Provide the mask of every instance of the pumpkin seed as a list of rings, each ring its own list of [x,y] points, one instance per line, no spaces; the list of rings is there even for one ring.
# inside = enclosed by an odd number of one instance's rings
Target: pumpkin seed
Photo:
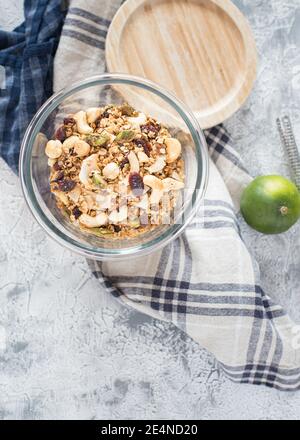
[[[120,105],[120,109],[122,113],[122,115],[127,116],[133,116],[135,113],[135,111],[133,107],[132,107],[127,103],[126,103],[121,106]]]
[[[106,182],[105,181],[101,175],[102,174],[98,171],[94,171],[92,178],[94,184],[100,186],[102,188],[106,186]]]
[[[109,141],[110,140],[110,136],[106,133],[102,133],[99,135],[91,135],[86,138],[86,140],[91,146],[98,147],[102,147],[106,145]]]
[[[135,137],[136,135],[135,131],[129,130],[125,130],[123,131],[122,131],[117,135],[115,140],[118,142],[128,142],[132,141]]]

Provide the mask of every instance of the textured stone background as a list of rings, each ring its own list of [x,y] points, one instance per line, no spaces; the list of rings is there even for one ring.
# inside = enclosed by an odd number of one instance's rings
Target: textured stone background
[[[288,394],[260,387],[233,384],[222,375],[212,357],[171,325],[155,321],[136,312],[123,308],[98,287],[97,282],[91,278],[84,259],[71,254],[49,240],[31,217],[23,200],[18,180],[4,163],[0,161],[0,356],[0,419],[51,419],[130,418],[250,419],[300,419],[300,392]],[[275,172],[289,176],[287,162],[281,149],[275,126],[275,117],[288,111],[293,119],[296,136],[300,145],[300,0],[236,0],[235,2],[249,18],[256,38],[260,61],[257,81],[251,96],[243,108],[227,124],[235,140],[236,145],[253,175]],[[295,319],[300,322],[300,226],[281,236],[271,237],[259,236],[243,225],[244,236],[261,266],[264,287],[270,295],[282,303]],[[21,0],[0,0],[0,28],[11,29],[22,20]]]

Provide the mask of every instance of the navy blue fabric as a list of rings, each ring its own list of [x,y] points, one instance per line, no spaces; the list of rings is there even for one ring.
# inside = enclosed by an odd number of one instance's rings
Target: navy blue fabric
[[[53,60],[58,44],[65,15],[61,0],[25,0],[24,5],[25,21],[12,32],[0,31],[0,67],[2,76],[4,80],[0,92],[0,154],[12,169],[17,173],[20,146],[24,133],[30,121],[38,109],[48,97],[52,95]]]

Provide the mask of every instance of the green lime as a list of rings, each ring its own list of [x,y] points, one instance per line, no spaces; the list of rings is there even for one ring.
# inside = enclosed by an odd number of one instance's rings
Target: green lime
[[[300,194],[295,184],[283,177],[278,175],[259,176],[251,182],[245,189],[242,195],[241,202],[241,211],[247,223],[253,228],[260,232],[267,234],[275,234],[287,231],[291,226],[295,224],[300,217]]]

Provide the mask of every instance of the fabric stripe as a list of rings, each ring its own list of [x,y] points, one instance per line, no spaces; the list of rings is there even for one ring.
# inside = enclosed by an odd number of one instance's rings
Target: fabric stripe
[[[226,292],[256,292],[256,286],[250,284],[236,283],[208,283],[201,282],[197,283],[189,283],[189,289],[194,290],[215,291]],[[140,283],[142,284],[146,283],[152,285],[161,286],[164,280],[165,279],[160,277],[161,271],[161,264],[158,264],[158,269],[159,267],[158,275],[154,278],[147,276],[138,276],[133,277],[125,275],[119,276],[118,277],[114,276],[110,277],[112,283],[118,284],[121,282],[127,283],[128,282]],[[173,280],[167,280],[172,288],[181,288],[181,281],[175,279]],[[169,254],[165,248],[166,255],[168,256]],[[161,257],[160,263],[161,263],[162,259]]]
[[[164,280],[163,276],[164,274],[166,263],[169,257],[170,253],[170,248],[166,247],[164,247],[161,254],[160,260],[158,264],[156,274],[154,278],[150,277],[141,277],[144,279],[149,279],[147,280],[154,284],[152,285],[160,286],[163,284]],[[124,276],[122,276],[122,279],[127,279],[132,277]],[[111,278],[113,283],[114,283],[115,276]],[[135,278],[136,280],[140,278],[139,276]]]
[[[206,208],[205,209],[203,213],[203,214],[206,218],[217,217],[225,217],[231,219],[235,222],[237,222],[237,219],[235,215],[225,210],[220,209],[216,210],[210,210]]]
[[[297,391],[300,389],[300,383],[298,382],[294,385],[287,385],[289,384],[282,385],[276,380],[276,376],[275,375],[271,376],[270,375],[270,380],[264,379],[265,378],[260,379],[254,378],[240,379],[236,379],[232,377],[229,378],[234,382],[242,384],[263,385],[264,385],[270,388],[276,389],[280,391],[288,391],[292,392]]]
[[[258,355],[258,362],[263,363],[264,360],[268,360],[268,358],[271,352],[273,343],[274,343],[274,336],[273,329],[270,323],[266,320],[264,320],[265,325],[264,332],[263,334],[261,331],[261,337],[262,341],[260,349],[260,353]]]
[[[270,371],[268,367],[257,369],[257,366],[254,366],[253,369],[245,373],[245,370],[238,373],[233,373],[229,371],[228,367],[224,367],[225,373],[232,378],[240,380],[240,379],[257,380],[259,379],[267,381],[271,383],[276,379],[277,384],[286,385],[293,385],[300,386],[300,375],[295,378],[289,378],[289,376],[281,377],[277,374],[276,369],[277,368],[273,368],[274,371]]]
[[[179,317],[177,316],[176,309],[176,304],[172,300],[172,304],[170,299],[174,300],[174,292],[172,291],[167,292],[168,289],[166,287],[168,280],[179,276],[179,269],[182,263],[182,255],[181,236],[179,239],[172,242],[172,251],[170,260],[165,268],[164,278],[164,282],[159,290],[152,289],[152,295],[158,295],[157,299],[153,297],[151,299],[151,306],[155,308],[157,303],[161,303],[160,297],[162,296],[164,298],[163,303],[163,308],[166,308],[165,313],[172,311],[172,321],[177,321]]]
[[[167,291],[172,291],[172,294],[176,299],[177,295],[186,295],[188,291],[185,289],[177,289],[165,287],[165,286],[155,290],[151,286],[145,287],[141,285],[136,285],[128,283],[120,283],[117,288],[122,288],[126,294],[129,294],[129,288],[131,292],[135,292],[136,296],[142,294],[146,296],[151,296],[149,292],[155,292],[157,296],[163,294]],[[218,295],[211,292],[206,295],[200,292],[195,294],[191,294],[191,297],[186,298],[191,302],[199,303],[198,299],[206,303],[221,303],[226,304],[223,300],[227,295]],[[231,298],[231,299],[227,301],[227,304],[239,304],[245,303],[246,304],[249,300],[245,297],[237,295],[235,296],[232,295],[226,299]],[[285,312],[280,308],[272,310],[272,313],[276,313],[277,316],[285,316]],[[252,300],[252,304],[263,309],[265,309],[264,305],[257,301]],[[211,299],[208,302],[207,297]]]
[[[187,239],[185,235],[183,235],[179,238],[181,238],[183,246],[184,251],[183,252],[184,267],[183,268],[184,281],[185,282],[181,281],[181,285],[183,284],[185,289],[188,290],[191,279],[192,269],[192,255],[190,247]],[[186,309],[185,309],[187,301],[187,295],[183,292],[179,292],[177,300],[178,300],[177,313],[176,321],[180,326],[181,329],[184,324],[184,330],[186,325]],[[180,319],[177,318],[180,317]]]
[[[186,288],[181,291],[175,293],[173,289],[165,289],[163,292],[165,297],[167,297],[167,294],[172,295],[172,299],[179,302],[204,304],[211,304],[246,305],[257,306],[263,309],[264,307],[256,303],[255,298],[247,296],[216,296],[196,294],[190,294],[186,293]],[[134,295],[142,295],[151,298],[152,293],[151,288],[141,287],[133,287],[132,285],[128,286],[124,283],[120,283],[119,287],[123,289],[130,289],[130,293]],[[161,293],[161,290],[154,292]]]
[[[214,127],[209,130],[205,130],[205,133],[208,146],[215,152],[223,156],[231,162],[236,166],[246,173],[247,172],[238,155],[231,152],[227,150],[227,145],[230,139],[228,135],[225,131],[221,124],[220,126]]]
[[[86,31],[92,34],[94,34],[100,37],[105,38],[107,34],[107,31],[98,28],[85,22],[81,21],[77,19],[67,18],[65,21],[65,26],[68,26],[81,29]]]
[[[190,285],[188,289],[183,287],[173,287],[173,283],[168,280],[165,286],[159,286],[159,291],[163,293],[164,292],[171,289],[175,296],[182,293],[189,294],[186,300],[193,302],[198,302],[198,299],[202,301],[216,303],[221,302],[228,303],[232,301],[232,303],[241,303],[245,301],[245,304],[251,298],[252,303],[265,309],[267,308],[260,300],[259,296],[246,296],[242,293],[235,292],[234,294],[229,292],[197,291],[193,291],[196,293],[190,293],[193,289],[191,284],[185,281],[181,282],[182,286]],[[120,282],[118,285],[119,288],[123,288],[126,292],[130,289],[137,293],[141,292],[145,292],[146,295],[148,291],[153,291],[153,285],[147,284],[149,285],[136,282]],[[281,312],[283,317],[285,313],[281,307],[277,306],[278,307],[270,308],[273,312]],[[209,297],[209,301],[207,300]]]
[[[80,41],[90,46],[95,47],[99,49],[104,50],[105,46],[105,42],[104,41],[100,41],[94,38],[90,37],[87,36],[79,32],[64,28],[62,32],[62,36],[67,37],[69,37]]]
[[[223,317],[243,316],[244,317],[255,317],[263,319],[263,309],[260,310],[256,309],[251,310],[247,309],[231,308],[218,308],[198,307],[194,307],[185,305],[184,309],[184,313],[194,315],[202,316]],[[162,310],[162,309],[166,312],[172,312],[172,307],[169,308],[166,302],[161,302],[160,300],[156,300],[153,297],[149,302],[154,310]],[[177,313],[183,313],[179,309]],[[276,313],[274,315],[276,318]],[[148,302],[147,300],[144,301]]]
[[[230,204],[222,200],[216,200],[204,199],[204,205],[211,206],[220,206],[225,207],[234,212],[233,206]]]
[[[201,220],[199,221],[194,221],[189,224],[188,228],[189,230],[194,229],[204,228],[205,229],[215,229],[226,228],[233,229],[237,231],[238,231],[238,227],[236,223],[235,222],[227,221],[221,221],[223,220],[217,221],[211,221]]]
[[[106,19],[102,17],[100,17],[84,9],[76,7],[73,7],[69,8],[69,14],[72,14],[77,15],[81,17],[83,17],[92,21],[103,26],[109,27],[111,21]]]
[[[271,365],[280,365],[281,357],[282,359],[283,349],[283,344],[282,340],[279,336],[278,332],[274,329],[274,331],[276,334],[276,345],[273,357],[271,361]],[[273,317],[274,316],[274,312],[272,312]],[[270,379],[269,375],[268,378],[269,379]]]
[[[220,362],[220,366],[227,372],[231,374],[237,374],[235,375],[241,374],[245,371],[250,373],[257,370],[259,371],[263,371],[267,370],[273,373],[277,373],[279,377],[282,376],[282,378],[289,377],[293,376],[294,379],[298,374],[300,377],[300,368],[284,368],[276,367],[271,365],[261,364],[260,363],[243,365],[231,366],[226,365]]]

